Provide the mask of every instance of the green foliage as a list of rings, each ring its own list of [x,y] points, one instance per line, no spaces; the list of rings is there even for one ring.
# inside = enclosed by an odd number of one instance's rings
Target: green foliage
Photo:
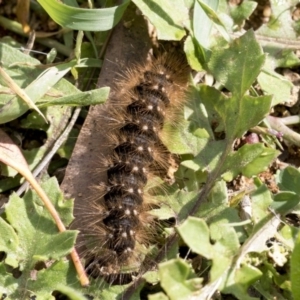
[[[170,1],[171,0],[163,1],[156,0],[152,1],[134,0],[133,1],[145,15],[149,18],[150,22],[154,25],[157,31],[158,39],[169,40],[181,40],[185,35],[184,26],[190,27],[189,22],[188,9],[185,4],[182,0],[178,0]],[[173,8],[176,7],[176,9]]]
[[[225,0],[216,1],[186,0],[132,0],[135,4],[156,28],[158,39],[181,41],[185,36],[184,49],[190,66],[196,71],[204,71],[215,79],[214,84],[192,83],[187,101],[177,126],[167,125],[164,129],[169,138],[165,141],[168,149],[182,158],[176,175],[176,184],[165,188],[166,192],[155,197],[163,203],[151,212],[161,221],[176,220],[176,227],[162,230],[163,234],[168,240],[158,255],[158,270],[151,270],[143,275],[144,283],[134,286],[135,292],[130,293],[131,299],[138,299],[146,281],[160,290],[148,296],[150,300],[167,299],[209,299],[217,293],[234,295],[237,299],[255,300],[258,294],[268,299],[296,299],[300,297],[299,268],[300,244],[298,227],[283,221],[287,214],[299,210],[300,171],[290,166],[278,172],[275,180],[279,190],[275,196],[257,177],[279,154],[272,142],[236,145],[236,140],[241,141],[245,134],[263,121],[273,106],[284,101],[289,95],[292,84],[274,71],[276,67],[299,66],[299,60],[291,50],[274,45],[262,47],[251,30],[232,40],[231,35],[240,27],[256,7],[256,2],[244,1],[240,6],[230,7]],[[72,299],[86,299],[82,293],[92,295],[97,299],[119,299],[127,286],[112,286],[95,279],[86,291],[81,288],[72,263],[66,257],[75,245],[76,231],[58,232],[55,224],[34,192],[28,191],[22,199],[13,193],[0,218],[0,251],[5,254],[0,263],[0,296],[10,299],[28,299],[32,296],[42,299],[55,299],[52,292],[57,291]],[[94,58],[82,58],[80,52],[84,48],[80,41],[75,52],[76,59],[41,69],[38,61],[6,44],[0,42],[1,62],[4,70],[41,110],[49,124],[35,111],[27,112],[30,108],[16,93],[12,94],[6,83],[0,77],[0,124],[15,120],[26,113],[19,128],[44,130],[49,140],[59,127],[63,116],[70,116],[71,107],[103,103],[108,96],[109,87],[83,92],[63,78],[70,70],[75,78],[80,74],[79,69],[91,66],[101,67],[102,62]],[[107,31],[119,22],[130,1],[123,1],[122,5],[101,9],[80,9],[75,1],[71,1],[38,0],[46,11],[60,26],[83,31]],[[297,30],[288,13],[290,5],[296,1],[286,1],[282,7],[272,0],[274,9],[271,24],[262,26],[256,33],[277,37],[289,30],[288,39],[296,38]],[[71,223],[73,203],[64,199],[54,178],[45,181],[42,186],[54,204],[66,226]],[[238,198],[230,197],[229,184],[240,175],[253,179],[252,190],[241,190]],[[48,150],[45,146],[24,151],[24,155],[32,170]],[[2,175],[11,176],[0,181],[0,189],[4,191],[16,186],[20,180],[12,170],[3,168]],[[192,252],[185,260],[178,257],[182,244]],[[73,147],[69,145],[57,152],[67,158]],[[260,96],[254,88],[256,82],[260,85]],[[96,48],[91,41],[86,52]],[[249,201],[250,211],[243,206]],[[280,267],[287,272],[278,272]]]
[[[22,199],[13,193],[5,209],[5,213],[0,220],[0,229],[1,235],[0,250],[6,254],[5,259],[0,265],[0,295],[5,295],[10,299],[26,299],[31,295],[35,295],[43,299],[54,299],[50,296],[54,290],[60,290],[65,284],[79,287],[74,271],[70,273],[74,266],[64,258],[70,252],[73,247],[77,233],[76,231],[68,231],[59,233],[57,228],[49,213],[45,208],[37,195],[29,190]],[[53,178],[47,180],[42,186],[45,191],[49,196],[66,225],[72,221],[72,216],[73,202],[64,200],[56,180]],[[73,299],[83,299],[85,298],[79,297]],[[48,268],[44,268],[49,264]]]
[[[112,29],[120,20],[122,16],[130,1],[126,0],[121,5],[109,8],[97,9],[89,9],[79,8],[77,2],[73,1],[72,6],[69,6],[54,0],[37,0],[47,12],[51,16],[54,21],[63,27],[69,28],[74,30],[95,31],[104,31]]]

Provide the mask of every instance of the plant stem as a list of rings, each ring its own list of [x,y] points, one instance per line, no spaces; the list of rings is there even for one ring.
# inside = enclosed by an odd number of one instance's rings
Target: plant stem
[[[266,118],[270,126],[277,131],[283,134],[283,138],[288,141],[296,145],[296,146],[300,146],[300,134],[297,133],[288,127],[285,125],[291,123],[287,123],[295,119],[290,119],[282,121],[282,119],[275,117],[271,116],[267,116]],[[298,117],[299,119],[299,115],[294,117]]]
[[[48,47],[50,48],[54,48],[60,53],[68,57],[69,57],[72,51],[73,50],[69,48],[53,39],[47,38],[36,38],[36,41],[43,45]],[[24,33],[21,24],[15,21],[10,20],[2,16],[0,16],[0,26],[4,27],[5,28],[22,36],[28,37],[28,34]]]

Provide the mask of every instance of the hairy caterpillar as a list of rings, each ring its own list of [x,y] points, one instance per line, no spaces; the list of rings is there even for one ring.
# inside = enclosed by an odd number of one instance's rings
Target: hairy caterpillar
[[[165,122],[176,122],[175,117],[184,102],[188,73],[188,66],[182,54],[171,52],[164,52],[156,57],[152,56],[148,63],[133,66],[125,71],[122,77],[115,85],[113,95],[103,109],[100,118],[105,118],[108,142],[110,152],[102,158],[102,170],[105,174],[106,182],[100,182],[97,188],[95,200],[90,204],[90,216],[84,226],[84,230],[87,241],[87,270],[94,276],[110,276],[122,272],[122,268],[126,266],[139,268],[144,257],[141,249],[147,247],[155,233],[155,221],[149,212],[154,205],[158,205],[153,195],[145,191],[145,187],[149,179],[156,175],[164,179],[168,177],[171,155],[161,140],[162,130]]]

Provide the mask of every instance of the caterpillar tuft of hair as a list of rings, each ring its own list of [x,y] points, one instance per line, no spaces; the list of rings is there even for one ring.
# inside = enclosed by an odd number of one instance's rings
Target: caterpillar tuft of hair
[[[122,273],[125,266],[135,269],[140,267],[144,257],[145,250],[155,239],[155,218],[148,212],[154,207],[160,204],[155,202],[155,194],[146,191],[145,186],[151,178],[158,176],[164,180],[168,178],[172,155],[161,141],[162,132],[165,122],[176,124],[176,116],[185,103],[189,69],[183,53],[166,52],[150,59],[144,65],[136,65],[126,70],[113,88],[113,95],[103,109],[103,117],[109,131],[107,134],[111,151],[101,159],[106,179],[97,188],[97,198],[91,203],[92,218],[89,222],[85,232],[91,232],[88,243],[87,264],[87,270],[93,277],[104,276],[111,276]]]

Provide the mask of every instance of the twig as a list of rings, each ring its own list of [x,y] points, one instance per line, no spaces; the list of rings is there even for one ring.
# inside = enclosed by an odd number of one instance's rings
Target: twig
[[[80,106],[79,108],[76,108],[70,121],[68,125],[58,139],[57,139],[49,153],[48,153],[40,163],[34,170],[33,173],[34,177],[38,176],[40,173],[50,161],[57,151],[65,141],[74,125],[81,110]],[[16,193],[20,196],[27,188],[29,184],[27,183],[29,182],[25,182],[17,191]]]

